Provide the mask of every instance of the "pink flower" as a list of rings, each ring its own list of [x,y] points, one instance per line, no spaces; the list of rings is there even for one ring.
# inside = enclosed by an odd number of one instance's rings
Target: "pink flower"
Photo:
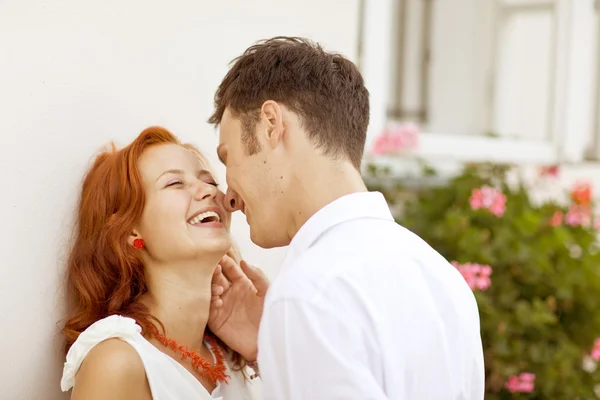
[[[572,189],[570,194],[573,201],[577,204],[584,206],[589,206],[591,202],[592,196],[592,185],[588,182],[580,182],[582,181],[576,183]]]
[[[524,372],[519,375],[522,382],[534,382],[536,377],[536,375],[532,373],[530,373]]]
[[[519,391],[520,381],[518,377],[513,375],[514,376],[509,377],[509,378],[505,384],[505,388],[509,390],[511,392],[517,392]]]
[[[415,148],[418,143],[418,135],[420,131],[419,127],[414,124],[404,124],[392,123],[385,128],[381,135],[377,137],[374,143],[372,151],[375,154],[384,154],[401,152]]]
[[[492,272],[492,268],[488,265],[483,265],[472,263],[459,264],[458,262],[452,261],[452,265],[459,271],[471,289],[472,290],[478,290],[485,291],[490,287],[491,283],[490,276]]]
[[[378,155],[385,154],[389,152],[388,148],[389,148],[388,142],[387,138],[383,136],[378,136],[375,141],[372,149],[372,153]]]
[[[473,210],[482,209],[487,209],[495,215],[500,217],[504,214],[506,206],[506,196],[499,190],[488,186],[484,186],[480,188],[474,189],[469,200],[471,206]]]
[[[597,338],[594,343],[594,344],[593,348],[591,352],[591,356],[594,360],[599,361],[600,359],[600,338]]]
[[[559,173],[559,166],[557,165],[552,165],[548,166],[545,166],[541,168],[540,169],[540,175],[543,176],[551,177],[555,178],[558,177]]]
[[[589,208],[590,207],[575,204],[571,205],[564,218],[565,223],[570,226],[586,226],[590,225],[591,221],[591,212]]]
[[[550,224],[554,227],[559,225],[561,224],[563,220],[564,214],[561,210],[557,210],[552,217]]]
[[[533,391],[535,386],[535,374],[526,372],[521,374],[518,376],[514,375],[510,377],[505,384],[505,388],[512,392],[518,392],[529,393]]]

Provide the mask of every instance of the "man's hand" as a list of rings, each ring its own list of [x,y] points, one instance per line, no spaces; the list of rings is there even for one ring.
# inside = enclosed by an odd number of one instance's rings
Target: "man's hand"
[[[262,314],[265,296],[269,285],[268,279],[261,270],[248,265],[245,261],[241,261],[239,266],[231,257],[226,255],[222,259],[213,276],[212,297],[208,325],[212,332],[231,348],[239,353],[248,361],[255,361],[257,356],[258,329]]]

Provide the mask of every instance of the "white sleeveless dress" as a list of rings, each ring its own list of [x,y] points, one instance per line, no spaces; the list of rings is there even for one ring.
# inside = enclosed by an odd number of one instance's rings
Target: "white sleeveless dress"
[[[142,360],[154,400],[253,400],[251,384],[245,380],[240,371],[232,371],[227,364],[227,373],[230,377],[227,384],[219,383],[211,395],[194,376],[174,359],[159,350],[141,335],[141,328],[134,319],[117,315],[113,315],[96,322],[89,327],[82,333],[71,347],[67,355],[61,382],[61,389],[65,392],[69,390],[76,384],[75,376],[85,357],[94,346],[110,338],[118,338],[126,342],[134,348]]]

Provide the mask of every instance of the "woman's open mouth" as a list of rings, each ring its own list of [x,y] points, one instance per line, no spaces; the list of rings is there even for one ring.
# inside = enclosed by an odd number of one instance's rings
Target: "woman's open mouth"
[[[213,211],[206,211],[198,214],[187,221],[190,225],[202,227],[223,227],[219,214]]]

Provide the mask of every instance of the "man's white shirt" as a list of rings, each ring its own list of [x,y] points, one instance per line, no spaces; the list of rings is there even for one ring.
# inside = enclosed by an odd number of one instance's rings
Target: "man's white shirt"
[[[269,400],[369,399],[422,400],[482,400],[484,395],[484,363],[478,311],[474,295],[458,271],[418,236],[395,223],[383,196],[376,192],[364,192],[344,196],[321,209],[304,224],[293,239],[278,276],[269,288],[259,331],[259,360],[265,398]]]

